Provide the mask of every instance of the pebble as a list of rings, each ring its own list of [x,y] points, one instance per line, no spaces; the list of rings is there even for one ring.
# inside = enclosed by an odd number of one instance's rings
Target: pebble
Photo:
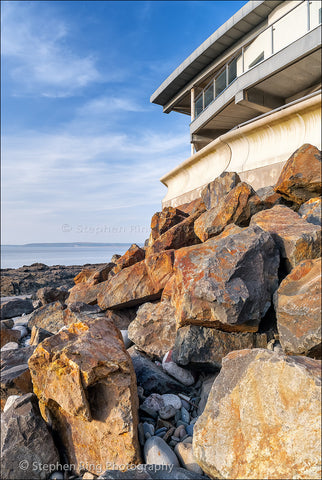
[[[193,432],[194,426],[195,425],[191,424],[186,427],[186,431],[188,435],[193,436]]]
[[[156,419],[158,415],[156,411],[148,407],[143,404],[139,407],[140,411],[141,411],[152,417]]]
[[[177,423],[176,421],[176,426],[179,427],[180,425],[184,425],[182,426],[187,427],[189,424],[181,420],[180,419]]]
[[[191,436],[187,436],[186,438],[182,440],[182,443],[192,443],[193,439],[193,437]]]
[[[143,406],[155,411],[156,412],[158,412],[164,405],[163,399],[162,396],[156,393],[152,393],[150,396],[145,399],[142,405]]]
[[[193,454],[193,450],[192,445],[191,443],[179,443],[175,446],[174,450],[176,454],[184,468],[188,470],[198,474],[202,474],[203,472],[199,465],[197,463]]]
[[[173,435],[171,438],[172,440],[176,442],[180,442],[180,438],[177,437]]]
[[[163,433],[167,431],[167,428],[165,427],[161,427],[163,428],[160,428],[155,431],[155,435],[157,435],[161,433]]]
[[[26,337],[28,334],[28,330],[25,326],[21,325],[17,325],[12,328],[12,330],[20,331],[20,336],[21,334],[20,338]]]
[[[163,436],[164,441],[168,441],[170,437],[174,434],[175,430],[175,427],[171,427],[164,436],[164,438]]]
[[[184,432],[184,436],[186,433],[186,431],[184,426],[183,425],[179,425],[181,426],[177,427],[174,433],[174,436],[181,438],[181,432]]]
[[[159,413],[160,418],[166,420],[175,416],[176,412],[176,409],[173,407],[169,405],[161,408],[158,413]]]
[[[144,424],[140,423],[138,425],[138,431],[139,443],[143,446],[144,446],[145,440],[145,435],[143,425]]]
[[[191,372],[187,370],[182,368],[174,362],[171,359],[172,352],[170,351],[171,352],[167,352],[163,358],[162,363],[162,367],[166,372],[184,385],[189,386],[190,386],[195,383],[194,377]]]
[[[194,409],[191,413],[191,417],[196,418],[198,415],[197,411],[195,410]]]
[[[194,425],[198,419],[198,417],[193,418],[190,422],[190,425]]]
[[[177,411],[175,415],[174,421],[177,423],[180,419],[181,421],[181,411]]]
[[[165,427],[168,429],[172,428],[174,426],[169,421],[158,418],[156,425],[156,428],[159,429]]]
[[[142,401],[144,401],[146,398],[144,394],[144,390],[142,386],[137,386],[137,390],[139,399]]]
[[[147,440],[144,446],[144,451],[145,463],[148,464],[167,465],[171,465],[179,467],[179,463],[178,459],[176,455],[167,443],[162,439],[158,437],[154,436]]]
[[[178,396],[174,394],[163,394],[162,397],[165,407],[169,405],[173,407],[177,410],[180,410],[182,406],[182,401],[179,396]]]
[[[143,428],[145,436],[146,438],[148,433],[150,437],[154,435],[154,426],[152,424],[145,422],[143,424]]]
[[[181,407],[181,420],[186,423],[189,424],[190,420],[190,415],[188,411],[187,411],[185,407]]]
[[[2,352],[4,351],[18,349],[19,347],[18,343],[14,342],[9,342],[3,346],[0,351]]]

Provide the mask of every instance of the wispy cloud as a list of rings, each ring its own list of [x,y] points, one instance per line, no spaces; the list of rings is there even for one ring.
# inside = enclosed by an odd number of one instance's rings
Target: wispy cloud
[[[58,17],[49,17],[37,3],[13,2],[4,1],[2,5],[2,53],[4,65],[8,71],[19,95],[28,94],[35,94],[50,97],[63,97],[73,95],[91,83],[105,81],[98,69],[96,59],[93,54],[81,55],[69,46],[68,39],[72,34],[71,27]]]

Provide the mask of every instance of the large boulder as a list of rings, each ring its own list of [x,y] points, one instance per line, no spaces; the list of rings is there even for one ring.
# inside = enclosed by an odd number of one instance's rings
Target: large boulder
[[[150,277],[152,281],[157,289],[164,289],[167,283],[171,277],[173,273],[173,268],[175,256],[175,250],[166,250],[155,255],[151,255],[145,259],[145,263]]]
[[[205,410],[194,426],[193,446],[194,454],[199,464],[205,472],[213,478],[246,479],[321,479],[321,362],[305,357],[287,357],[268,350],[254,349],[231,352],[223,361],[223,367],[211,390]]]
[[[28,361],[35,348],[32,345],[27,347],[21,348],[14,350],[1,351],[0,374],[1,382],[0,386],[1,408],[2,410],[8,397],[12,395],[20,395],[34,391],[33,390],[30,373],[28,365]]]
[[[16,400],[13,404],[6,412],[2,414],[1,423],[1,478],[8,480],[46,480],[50,476],[50,471],[49,467],[60,463],[59,455],[49,430],[46,424],[40,414],[37,399],[34,394],[29,393]]]
[[[59,437],[67,452],[70,463],[75,465],[75,470],[79,472],[83,463],[90,465],[88,469],[95,473],[95,465],[105,465],[109,462],[113,462],[117,465],[139,463],[140,459],[137,431],[138,419],[138,401],[135,374],[131,360],[124,346],[121,334],[112,321],[105,318],[92,319],[83,314],[79,314],[79,322],[71,325],[66,329],[40,343],[29,360],[34,390],[39,399],[41,412],[45,419],[51,422],[53,428]]]
[[[32,301],[28,298],[24,299],[20,298],[15,298],[17,299],[12,299],[1,303],[0,310],[0,316],[1,320],[4,319],[16,317],[20,316],[24,314],[30,314],[33,310],[33,306]]]
[[[97,302],[97,297],[99,290],[100,292],[100,287],[101,283],[93,284],[89,281],[87,282],[79,282],[73,287],[69,290],[69,296],[66,302],[68,306],[69,305],[78,302],[82,302],[91,305],[95,305]]]
[[[111,262],[102,265],[97,268],[89,267],[84,268],[74,279],[76,285],[80,283],[86,283],[90,285],[95,285],[102,282],[107,280],[111,271],[115,267],[115,263]]]
[[[199,239],[204,242],[204,241],[221,233],[227,225],[234,224],[243,227],[248,225],[251,217],[253,214],[264,208],[263,204],[258,196],[251,186],[244,182],[240,182],[224,197],[212,208],[201,215],[195,222],[194,226],[195,232]]]
[[[202,199],[200,197],[190,202],[183,204],[179,206],[178,207],[179,210],[188,215],[193,215],[197,213],[202,214],[206,209],[206,207]]]
[[[62,303],[64,303],[66,299],[67,299],[69,295],[68,291],[61,289],[56,288],[52,288],[47,286],[42,288],[38,290],[36,295],[37,297],[40,301],[43,306],[47,304],[52,303],[59,301]]]
[[[282,257],[284,261],[286,271],[288,272],[303,260],[317,258],[321,256],[321,229],[317,226],[307,222],[295,212],[286,206],[278,205],[270,209],[262,211],[253,216],[249,225],[257,225],[262,229],[270,233],[279,248]]]
[[[180,249],[176,253],[174,270],[175,279],[173,289],[172,303],[176,310],[177,327],[182,327],[186,325],[197,325],[217,328],[227,331],[257,331],[259,323],[267,311],[271,303],[271,297],[278,285],[279,252],[270,235],[257,227],[250,227],[224,238],[213,238],[200,245]]]
[[[275,186],[275,191],[279,193],[289,200],[301,205],[303,203],[314,197],[320,196],[322,192],[321,169],[321,152],[314,146],[309,144],[305,144],[296,150],[286,163]]]
[[[35,310],[28,320],[28,326],[30,330],[34,326],[40,327],[54,334],[58,332],[64,325],[64,307],[61,302],[58,301],[53,303],[48,304]]]
[[[126,268],[133,265],[138,262],[144,260],[145,256],[145,250],[135,244],[132,244],[130,248],[117,260],[115,265],[112,271],[115,275],[116,274],[125,268]]]
[[[234,172],[223,172],[222,174],[204,188],[201,193],[201,198],[205,205],[208,211],[209,210],[217,206],[220,202],[237,184],[241,182],[240,178],[238,174]]]
[[[147,353],[148,355],[162,359],[167,352],[173,348],[176,337],[176,328],[175,311],[172,305],[168,302],[160,302],[156,303],[145,303],[138,309],[136,319],[129,325],[128,332],[129,339],[141,350]]]
[[[188,214],[176,208],[172,207],[166,207],[160,212],[158,212],[153,215],[151,221],[151,231],[149,239],[149,247],[164,233],[172,227],[177,224],[184,220],[188,215]]]
[[[279,334],[279,339],[285,353],[295,355],[303,355],[310,356],[321,359],[321,299],[321,258],[314,260],[307,260],[302,262],[294,268],[291,272],[282,282],[275,294],[275,305],[277,320],[277,326]]]
[[[174,348],[172,354],[173,360],[178,364],[182,366],[205,371],[215,371],[221,368],[223,358],[230,352],[236,350],[256,348],[266,348],[268,341],[273,338],[273,334],[246,332],[226,332],[211,328],[193,325],[189,325],[178,329]]]
[[[317,197],[319,198],[313,198],[302,204],[298,212],[301,215],[303,219],[310,223],[321,226],[322,222],[322,207],[321,209],[322,201],[322,197]]]

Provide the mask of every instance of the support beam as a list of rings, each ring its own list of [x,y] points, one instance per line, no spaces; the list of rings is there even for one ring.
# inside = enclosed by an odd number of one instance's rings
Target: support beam
[[[268,94],[264,92],[254,88],[252,89],[239,91],[235,96],[235,104],[242,105],[250,108],[262,113],[266,113],[284,104],[285,102],[283,98]]]

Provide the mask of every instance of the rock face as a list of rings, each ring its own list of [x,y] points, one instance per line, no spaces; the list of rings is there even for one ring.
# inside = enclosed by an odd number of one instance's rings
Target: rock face
[[[22,348],[16,350],[12,350],[1,352],[1,387],[0,391],[1,397],[1,410],[3,407],[8,397],[12,395],[20,395],[34,391],[33,390],[30,373],[28,365],[28,361],[33,352],[36,347],[31,346]]]
[[[304,355],[321,359],[321,299],[321,258],[314,260],[309,260],[302,262],[296,267],[292,271],[282,282],[275,295],[275,302],[279,339],[285,353],[295,355]]]
[[[201,215],[196,221],[194,226],[195,232],[198,237],[203,242],[210,238],[215,236],[221,233],[227,225],[232,224],[244,227],[248,225],[251,217],[255,213],[264,208],[260,199],[251,186],[244,182],[240,182],[236,187],[232,189],[226,197],[222,198],[220,202],[217,205]]]
[[[138,416],[137,418],[138,402],[135,375],[130,358],[124,346],[121,334],[111,321],[105,318],[91,319],[85,315],[78,314],[83,320],[73,324],[67,329],[43,341],[36,349],[29,361],[34,390],[39,399],[42,414],[58,434],[68,453],[69,462],[76,465],[76,471],[80,470],[82,462],[94,465],[106,465],[106,462],[113,462],[117,465],[124,464],[139,463],[140,459],[137,432]]]
[[[139,308],[135,320],[129,325],[128,332],[130,340],[137,345],[139,349],[154,357],[162,358],[166,352],[173,348],[176,336],[176,329],[175,310],[169,302],[159,302],[157,303],[146,303]]]
[[[309,144],[304,144],[304,145],[294,152],[294,153],[286,163],[275,186],[275,191],[281,194],[287,199],[299,204],[303,203],[314,197],[320,196],[322,192],[321,169],[321,153],[316,147]]]
[[[136,244],[132,244],[130,248],[126,251],[126,253],[117,260],[115,266],[112,270],[114,274],[116,274],[125,268],[126,268],[133,265],[138,262],[144,260],[145,256],[145,250],[141,248],[137,245]]]
[[[237,184],[241,182],[240,178],[237,173],[233,172],[224,172],[212,182],[207,185],[203,190],[201,194],[201,198],[205,205],[208,210],[218,206],[223,197],[225,197]]]
[[[58,300],[57,302],[51,303],[39,308],[33,312],[28,321],[28,326],[30,330],[34,326],[40,327],[54,334],[56,334],[61,328],[65,326],[63,315],[64,306]]]
[[[172,227],[177,224],[184,220],[188,215],[188,214],[176,208],[171,207],[167,207],[162,210],[162,212],[158,212],[154,214],[151,220],[151,231],[149,239],[149,247],[164,233]]]
[[[301,479],[321,479],[321,372],[321,362],[304,357],[287,357],[268,350],[255,349],[231,352],[223,361],[223,367],[212,388],[205,410],[195,425],[193,441],[194,454],[199,464],[207,474],[213,477],[236,479],[265,479],[269,478],[284,479],[296,478]]]
[[[1,310],[0,312],[1,320],[4,319],[16,317],[24,314],[28,314],[32,312],[33,308],[32,301],[29,299],[22,299],[19,298],[11,300],[1,303]]]
[[[321,256],[321,230],[319,227],[307,222],[303,219],[295,212],[285,206],[278,205],[268,210],[265,210],[254,215],[251,220],[251,225],[257,225],[264,230],[270,233],[280,250],[281,256],[285,261],[285,267],[288,272],[303,260],[317,258]]]
[[[60,462],[59,455],[49,431],[45,423],[40,414],[37,399],[34,394],[29,393],[16,400],[13,404],[6,412],[2,414],[1,425],[1,478],[8,480],[44,480],[50,476],[48,472],[41,468],[44,465],[54,465]],[[39,464],[40,468],[36,468]]]
[[[322,208],[321,210],[322,198],[320,197],[318,198],[313,198],[300,206],[299,213],[303,219],[310,223],[321,226],[322,221]]]
[[[268,341],[273,337],[273,333],[269,339],[267,333],[254,333],[246,332],[242,333],[226,332],[212,328],[190,325],[181,328],[178,330],[172,355],[175,362],[183,366],[188,366],[194,369],[213,371],[217,370],[221,368],[222,360],[229,352],[236,350],[255,348],[266,348]]]
[[[172,303],[176,310],[177,327],[188,325],[197,325],[213,327],[228,331],[257,331],[260,320],[266,313],[271,303],[271,296],[278,286],[277,274],[279,263],[279,253],[270,235],[257,227],[250,227],[226,238],[211,239],[201,245],[181,249],[177,252],[174,266],[175,278],[173,289]]]

